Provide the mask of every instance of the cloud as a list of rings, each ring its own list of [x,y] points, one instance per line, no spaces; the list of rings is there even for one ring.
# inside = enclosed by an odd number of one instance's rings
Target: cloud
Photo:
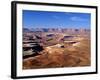
[[[87,21],[87,19],[75,16],[74,16],[70,18],[70,20],[75,21]]]
[[[51,16],[54,17],[52,18],[59,19],[59,16],[53,15],[55,16]]]

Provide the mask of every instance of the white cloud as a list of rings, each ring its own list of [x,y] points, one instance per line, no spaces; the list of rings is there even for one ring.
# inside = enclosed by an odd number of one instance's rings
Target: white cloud
[[[51,17],[54,17],[52,18],[59,19],[59,17],[55,15]]]
[[[70,18],[70,20],[75,21],[87,21],[87,19],[75,16],[74,16]]]

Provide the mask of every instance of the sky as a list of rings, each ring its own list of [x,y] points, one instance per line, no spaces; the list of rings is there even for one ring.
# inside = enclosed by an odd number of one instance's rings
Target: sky
[[[89,13],[83,13],[69,12],[58,12],[44,11],[39,11],[27,10],[23,10],[23,27],[26,28],[81,28],[90,29],[91,23],[91,14]]]

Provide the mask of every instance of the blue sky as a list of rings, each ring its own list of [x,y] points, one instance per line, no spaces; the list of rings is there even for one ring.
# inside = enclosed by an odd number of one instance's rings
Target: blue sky
[[[90,26],[91,22],[90,24],[91,20],[90,22],[91,18],[91,14],[87,13],[82,13],[68,12],[58,12],[44,11],[35,11],[27,10],[23,10],[23,27],[26,28],[84,28],[89,29],[91,25]]]

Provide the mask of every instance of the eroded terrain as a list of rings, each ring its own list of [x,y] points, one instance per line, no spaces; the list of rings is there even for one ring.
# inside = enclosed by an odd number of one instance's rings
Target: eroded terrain
[[[23,69],[28,69],[45,68],[68,67],[86,66],[90,66],[91,62],[90,60],[91,56],[90,47],[90,33],[88,30],[87,32],[85,31],[79,32],[81,31],[77,32],[70,32],[64,31],[66,32],[60,32],[56,31],[54,32],[49,31],[47,32],[26,32],[24,33],[23,46]]]

